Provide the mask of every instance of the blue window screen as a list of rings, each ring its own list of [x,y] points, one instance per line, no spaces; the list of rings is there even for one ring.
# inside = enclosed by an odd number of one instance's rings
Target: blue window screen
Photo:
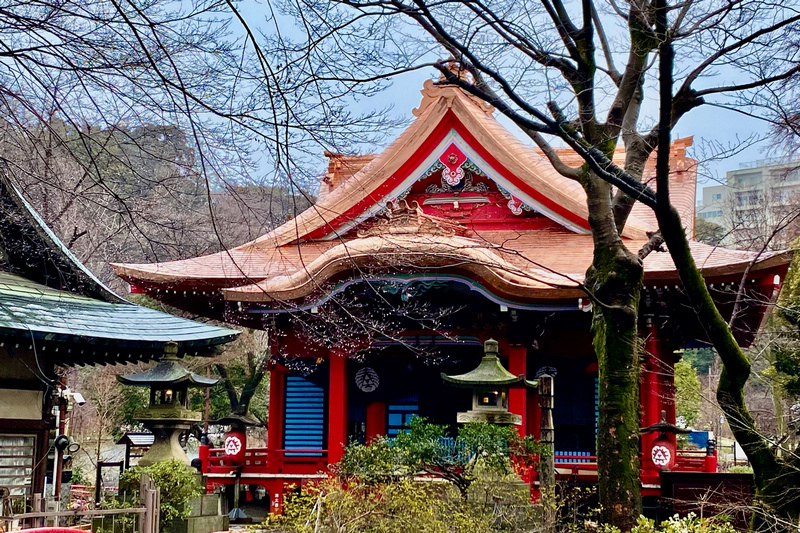
[[[390,404],[387,408],[388,419],[387,422],[387,436],[393,437],[402,432],[406,431],[406,426],[413,416],[418,415],[419,411],[418,405],[404,404]]]
[[[286,376],[284,432],[284,446],[285,450],[298,449],[324,449],[325,419],[324,414],[325,394],[324,389],[303,377],[302,376]],[[304,452],[285,453],[288,456],[320,456],[322,453]]]

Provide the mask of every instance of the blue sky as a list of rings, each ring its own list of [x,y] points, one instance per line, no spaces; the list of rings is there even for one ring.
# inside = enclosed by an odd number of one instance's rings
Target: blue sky
[[[673,132],[673,138],[694,136],[695,144],[690,155],[699,159],[707,158],[707,147],[712,144],[721,147],[733,147],[754,136],[765,137],[769,129],[767,123],[727,109],[706,105],[695,109],[682,118]],[[425,79],[439,77],[434,71],[424,69],[397,76],[386,90],[370,98],[362,98],[353,105],[353,109],[361,112],[392,107],[391,116],[412,120],[411,110],[419,104],[422,85]],[[736,169],[742,163],[763,159],[775,155],[768,152],[770,145],[768,141],[749,146],[723,160],[709,162],[702,168],[698,178],[698,199],[701,187],[724,182],[726,171]],[[263,21],[265,5],[257,0],[248,0],[238,6],[251,24],[260,25]],[[374,147],[364,147],[364,151],[379,151],[402,131],[398,129],[393,132],[388,132],[382,146]],[[648,118],[656,117],[657,106],[651,102],[643,107],[642,115]],[[281,20],[281,31],[288,35],[293,33],[291,19],[284,19],[281,15],[277,15]],[[503,117],[498,117],[510,130],[515,131],[515,127]],[[526,144],[532,145],[531,141],[522,133],[517,134]],[[625,54],[621,54],[617,61],[619,67],[625,63]],[[718,69],[714,78],[725,77]],[[650,96],[655,94],[651,87],[646,93]],[[706,78],[713,83],[719,80]]]

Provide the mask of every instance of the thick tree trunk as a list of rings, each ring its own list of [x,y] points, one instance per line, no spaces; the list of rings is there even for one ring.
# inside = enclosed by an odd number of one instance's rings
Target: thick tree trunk
[[[643,267],[638,257],[627,249],[619,236],[611,208],[611,197],[608,184],[590,175],[582,181],[588,196],[590,218],[595,246],[593,262],[586,275],[586,288],[593,300],[593,334],[599,372],[599,411],[597,444],[599,493],[603,521],[626,531],[635,525],[641,510],[641,489],[639,471],[640,434],[639,379],[638,303],[643,281]]]
[[[640,448],[639,427],[640,421],[637,319],[639,294],[642,286],[642,270],[638,258],[621,245],[596,250],[593,264],[586,278],[594,289],[597,300],[594,304],[593,329],[595,351],[598,359],[599,379],[599,404],[604,407],[599,411],[597,446],[600,502],[604,522],[616,525],[625,531],[634,526],[641,510],[641,489],[639,473],[639,454]]]
[[[745,403],[744,386],[750,375],[750,363],[734,338],[732,332],[714,304],[701,273],[693,260],[685,233],[678,213],[672,205],[657,210],[657,216],[662,233],[688,296],[702,325],[724,364],[717,392],[717,399],[736,440],[744,450],[753,468],[757,494],[760,500],[780,516],[796,520],[800,515],[800,466],[780,459],[770,448],[764,436],[758,429]]]
[[[669,195],[669,156],[671,136],[671,124],[674,107],[672,92],[674,55],[671,41],[667,37],[667,4],[661,0],[656,3],[656,32],[660,39],[659,54],[660,111],[656,168],[657,178],[657,205],[655,212],[661,232],[690,301],[702,326],[724,364],[717,391],[717,400],[727,419],[736,441],[742,446],[753,468],[757,495],[770,512],[774,512],[780,517],[795,521],[800,517],[800,492],[797,488],[800,481],[800,471],[793,463],[781,460],[758,429],[745,403],[744,388],[751,371],[750,363],[735,339],[728,323],[724,320],[710,295],[704,279],[693,258],[687,237],[679,214],[671,203]],[[773,520],[764,520],[763,515],[754,517],[758,529],[787,529]]]

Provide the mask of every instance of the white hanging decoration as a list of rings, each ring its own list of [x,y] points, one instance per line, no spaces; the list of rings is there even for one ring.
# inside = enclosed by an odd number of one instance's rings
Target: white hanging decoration
[[[378,388],[380,381],[378,374],[372,367],[364,367],[357,371],[355,378],[355,382],[359,389],[364,392],[369,393],[374,391]]]

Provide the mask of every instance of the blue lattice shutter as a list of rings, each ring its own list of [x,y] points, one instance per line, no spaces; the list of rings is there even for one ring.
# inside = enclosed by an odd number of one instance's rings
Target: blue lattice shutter
[[[325,429],[324,425],[324,412],[325,394],[323,388],[300,376],[290,376],[286,378],[285,413],[284,428],[284,446],[285,450],[298,449],[323,449]],[[286,456],[318,456],[322,454],[309,452],[286,452]]]

